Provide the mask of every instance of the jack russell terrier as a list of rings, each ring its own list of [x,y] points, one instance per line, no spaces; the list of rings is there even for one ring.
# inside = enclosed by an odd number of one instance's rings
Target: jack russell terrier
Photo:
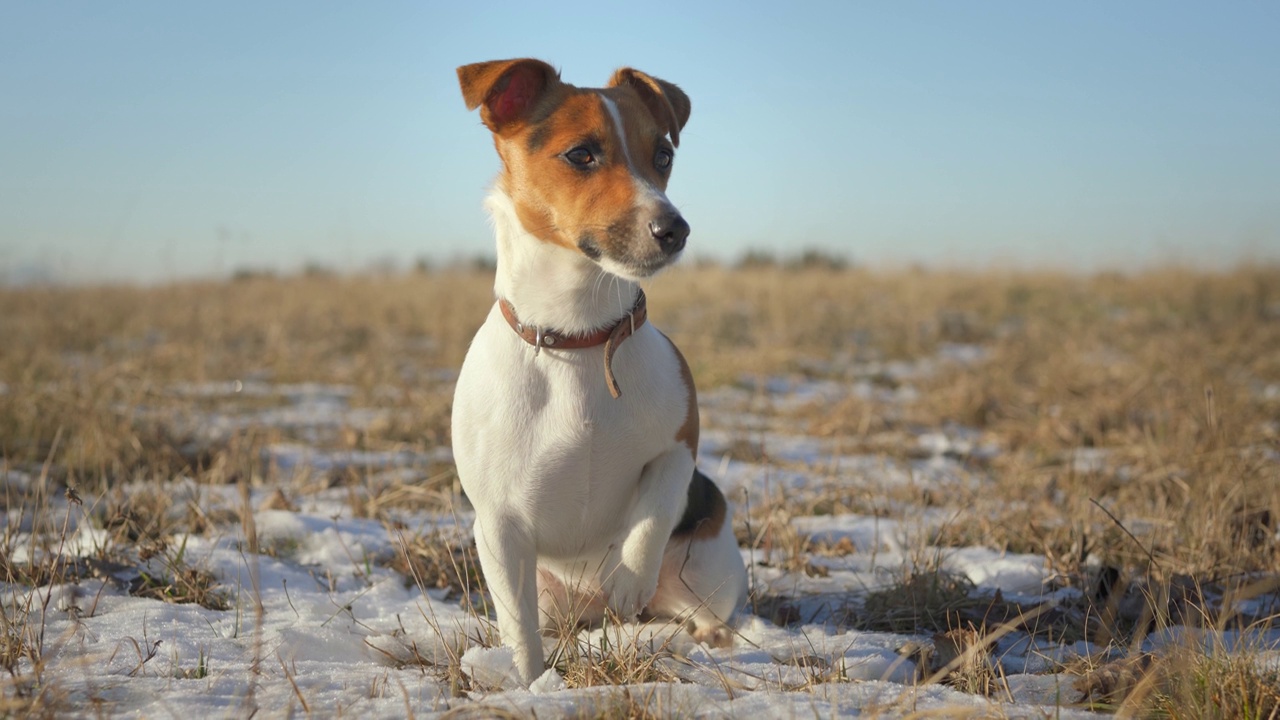
[[[616,71],[605,89],[580,88],[561,82],[554,67],[534,59],[518,59],[470,64],[457,69],[464,101],[492,132],[503,167],[486,202],[497,236],[496,302],[469,348],[459,376],[452,414],[453,451],[461,483],[476,511],[475,530],[479,558],[495,607],[500,632],[526,685],[545,669],[541,631],[600,623],[609,611],[621,619],[668,618],[687,625],[697,640],[721,646],[733,640],[726,621],[743,604],[747,577],[721,490],[695,467],[700,419],[690,369],[676,347],[646,319],[645,295],[637,284],[677,260],[691,228],[665,195],[680,131],[690,115],[690,100],[677,86],[628,67]]]

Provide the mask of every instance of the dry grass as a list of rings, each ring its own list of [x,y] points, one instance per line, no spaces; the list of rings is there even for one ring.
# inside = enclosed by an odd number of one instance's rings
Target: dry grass
[[[1085,669],[1074,685],[1082,694],[1082,700],[1095,709],[1115,711],[1122,716],[1153,717],[1190,720],[1208,718],[1261,720],[1280,718],[1280,671],[1261,667],[1254,653],[1203,652],[1184,646],[1162,655],[1138,654],[1099,666]]]
[[[448,589],[452,597],[467,598],[485,593],[485,589],[479,566],[474,540],[460,541],[457,537],[437,530],[428,533],[406,537],[402,533],[398,551],[390,563],[390,567],[403,575],[409,581],[423,589]]]
[[[8,391],[0,396],[0,452],[11,467],[37,466],[49,460],[54,477],[93,492],[129,479],[203,473],[226,477],[256,471],[256,450],[275,433],[267,428],[248,428],[217,447],[202,447],[198,437],[173,436],[167,419],[192,411],[202,400],[172,393],[173,384],[260,378],[279,383],[309,382],[350,383],[360,394],[356,402],[369,405],[380,390],[401,405],[417,409],[416,415],[377,429],[377,437],[351,437],[351,443],[443,442],[448,399],[441,403],[431,371],[457,366],[492,293],[483,277],[443,277],[254,279],[224,284],[186,284],[148,289],[118,288],[0,290],[0,333],[7,339],[0,370]]]
[[[917,429],[960,425],[1003,450],[997,456],[962,458],[985,484],[946,492],[916,485],[867,491],[830,475],[826,488],[809,496],[754,500],[740,539],[771,550],[781,567],[811,573],[808,557],[842,549],[817,547],[788,527],[793,515],[849,512],[883,515],[894,506],[954,508],[954,517],[929,541],[1044,554],[1060,580],[1086,592],[1078,619],[1052,618],[1053,633],[1129,645],[1154,628],[1187,621],[1211,627],[1270,624],[1272,616],[1245,616],[1205,597],[1272,592],[1280,553],[1280,269],[1260,267],[1213,275],[1172,268],[1135,275],[912,271],[876,273],[815,262],[786,268],[760,261],[738,270],[704,265],[659,277],[649,294],[651,316],[680,345],[702,390],[783,373],[841,380],[868,361],[928,359],[950,342],[982,345],[989,359],[975,365],[945,365],[915,380],[919,400],[900,406],[862,397],[767,411],[778,421],[839,444],[843,451],[911,459]],[[167,599],[215,597],[217,591],[183,563],[172,538],[236,521],[226,513],[174,501],[162,488],[124,493],[128,482],[192,478],[197,486],[292,481],[295,486],[350,487],[353,512],[393,523],[396,509],[446,508],[457,490],[447,467],[420,467],[424,483],[379,485],[354,469],[312,478],[290,476],[262,460],[268,444],[299,439],[288,427],[249,424],[213,436],[200,431],[200,413],[281,406],[282,398],[192,394],[181,387],[207,382],[330,383],[352,387],[351,406],[389,410],[365,426],[336,428],[327,443],[344,450],[428,450],[449,443],[450,379],[491,302],[491,274],[469,270],[397,276],[262,278],[145,288],[0,289],[0,479],[21,473],[33,482],[4,481],[0,502],[11,515],[35,517],[54,494],[73,490],[86,500],[85,521],[110,531],[111,542],[96,561],[170,566],[142,589]],[[978,623],[952,578],[913,573],[869,605],[885,630],[989,632],[1012,619],[1013,609],[984,607]],[[1181,718],[1206,697],[1226,697],[1221,707],[1271,710],[1275,701],[1242,671],[1190,660],[1139,701],[1150,711]],[[470,551],[440,537],[409,538],[394,566],[423,587],[449,587],[468,598],[482,587]],[[58,528],[45,528],[41,560],[3,564],[5,581],[32,586],[93,571],[58,555]],[[626,658],[567,669],[579,685],[662,678],[650,654]],[[11,602],[4,609],[3,667],[40,655]],[[732,452],[745,459],[767,459],[768,448],[745,436]],[[891,390],[899,380],[877,374],[868,381]],[[16,533],[5,526],[5,559]]]
[[[215,577],[205,570],[187,565],[184,560],[184,553],[180,548],[176,553],[166,556],[159,570],[142,569],[137,577],[129,585],[130,595],[155,599],[171,603],[182,604],[191,603],[215,610],[231,610],[232,603],[228,592],[220,587]]]
[[[667,646],[671,634],[666,634],[666,641],[659,639],[662,634],[647,643],[640,642],[615,619],[608,619],[595,641],[572,632],[561,632],[559,642],[548,663],[557,669],[570,689],[610,685],[621,686],[650,683],[679,682],[678,676],[661,661],[672,656]]]

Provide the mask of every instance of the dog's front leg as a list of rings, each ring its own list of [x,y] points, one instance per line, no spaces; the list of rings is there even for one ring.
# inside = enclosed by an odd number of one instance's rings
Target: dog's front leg
[[[605,562],[601,582],[610,609],[623,619],[633,619],[655,595],[663,553],[687,496],[687,488],[694,471],[694,460],[690,451],[684,446],[679,446],[659,456],[647,464],[641,474],[635,502],[627,519],[622,533]]]
[[[483,518],[478,515],[475,526],[478,554],[490,594],[494,602],[502,641],[513,653],[516,670],[520,673],[522,683],[526,686],[543,673],[544,657],[538,627],[536,549],[531,535],[517,519],[508,517]]]

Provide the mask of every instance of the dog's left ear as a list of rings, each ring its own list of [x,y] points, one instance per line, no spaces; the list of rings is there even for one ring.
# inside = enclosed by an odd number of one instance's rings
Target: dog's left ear
[[[608,87],[628,86],[634,89],[653,117],[671,138],[673,145],[679,146],[679,132],[685,125],[690,115],[691,105],[688,96],[675,85],[634,69],[625,67],[616,71],[609,82]]]

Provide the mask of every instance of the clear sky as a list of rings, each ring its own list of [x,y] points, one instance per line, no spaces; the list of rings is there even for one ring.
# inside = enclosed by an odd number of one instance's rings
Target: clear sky
[[[574,85],[600,86],[617,66],[630,65],[683,86],[694,104],[668,192],[692,224],[691,253],[730,259],[751,248],[785,254],[816,246],[867,264],[1005,265],[1124,269],[1171,261],[1224,267],[1248,259],[1280,260],[1280,2],[1242,2],[650,2],[636,3],[20,2],[0,2],[0,279],[164,280],[257,267],[295,269],[310,261],[344,271],[425,257],[439,261],[493,252],[481,199],[499,164],[485,128],[463,106],[453,69],[463,63],[527,55],[546,59]]]

